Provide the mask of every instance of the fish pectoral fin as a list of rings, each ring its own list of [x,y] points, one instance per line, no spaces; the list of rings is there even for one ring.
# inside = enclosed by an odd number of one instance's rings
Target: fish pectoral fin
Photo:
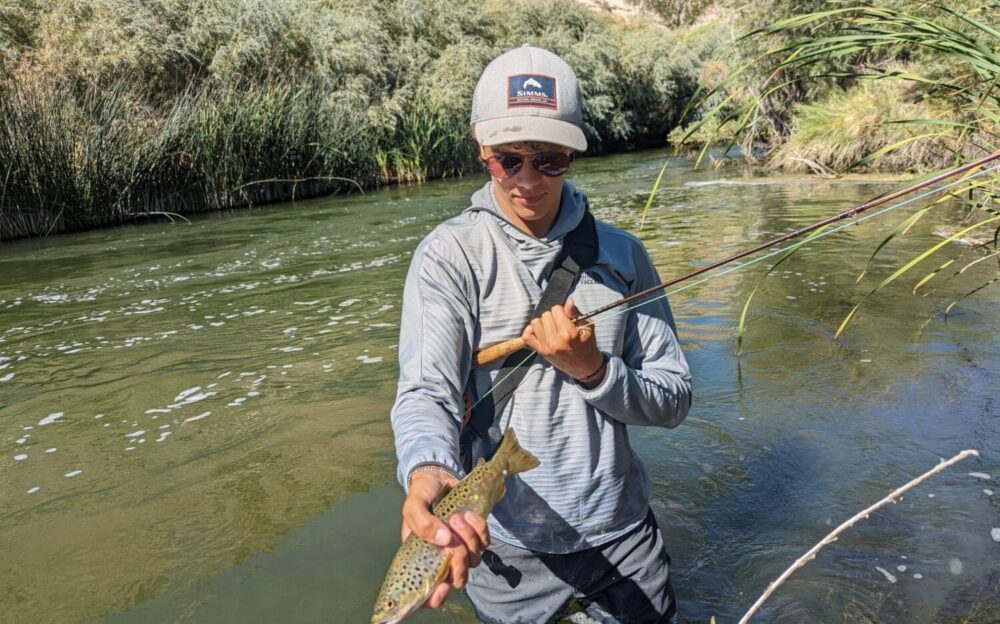
[[[452,553],[446,553],[438,570],[437,571],[435,578],[432,584],[432,589],[446,578],[450,567],[450,562],[452,558]]]

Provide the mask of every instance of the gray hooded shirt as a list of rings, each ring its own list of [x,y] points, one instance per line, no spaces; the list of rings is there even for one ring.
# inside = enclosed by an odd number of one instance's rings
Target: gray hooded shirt
[[[608,358],[608,369],[601,384],[589,390],[541,358],[536,359],[495,423],[502,430],[513,426],[523,447],[540,459],[539,467],[507,479],[507,492],[488,519],[492,537],[517,546],[548,553],[573,552],[607,543],[641,523],[648,509],[649,476],[629,444],[626,425],[677,426],[687,414],[691,398],[690,372],[677,340],[674,323],[665,297],[630,310],[616,309],[601,316],[594,327],[598,347]],[[587,206],[584,194],[564,182],[559,214],[549,233],[540,239],[523,232],[505,218],[488,183],[472,196],[472,206],[433,230],[416,249],[405,283],[399,355],[400,379],[391,417],[399,463],[397,476],[405,488],[412,470],[427,463],[442,466],[460,476],[464,474],[458,455],[464,390],[471,377],[476,396],[486,395],[502,362],[472,369],[473,351],[519,336],[528,323],[567,233],[578,225]],[[596,265],[580,273],[570,295],[585,313],[661,282],[644,247],[633,235],[598,221],[599,257]],[[492,456],[490,441],[480,440],[474,448],[475,456]]]

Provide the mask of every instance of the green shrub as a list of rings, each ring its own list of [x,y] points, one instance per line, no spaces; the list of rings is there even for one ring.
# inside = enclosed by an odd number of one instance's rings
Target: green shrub
[[[660,143],[694,89],[699,56],[660,25],[637,21],[625,23],[599,17],[572,1],[374,0],[356,4],[338,0],[242,0],[191,3],[180,0],[51,0],[0,0],[0,172],[0,238],[37,234],[115,223],[152,213],[184,213],[279,200],[363,186],[460,174],[478,165],[468,126],[469,105],[477,77],[490,60],[506,49],[529,43],[554,50],[576,68],[585,100],[584,127],[594,153]]]

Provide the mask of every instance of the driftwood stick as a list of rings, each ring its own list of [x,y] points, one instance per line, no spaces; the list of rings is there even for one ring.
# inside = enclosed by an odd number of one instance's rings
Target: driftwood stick
[[[942,461],[933,469],[914,479],[897,489],[881,500],[858,513],[838,527],[796,561],[770,585],[740,620],[738,624],[746,624],[750,618],[788,577],[815,557],[819,550],[826,545],[836,540],[840,534],[860,520],[866,518],[873,512],[890,502],[895,502],[903,493],[927,479],[941,472],[952,465],[971,456],[979,456],[979,451],[970,449],[963,451],[946,461]]]

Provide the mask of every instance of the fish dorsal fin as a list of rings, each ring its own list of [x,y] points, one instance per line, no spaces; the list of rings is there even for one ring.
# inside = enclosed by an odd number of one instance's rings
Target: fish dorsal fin
[[[480,457],[476,463],[474,469],[479,467],[486,463],[486,460],[482,457]]]

